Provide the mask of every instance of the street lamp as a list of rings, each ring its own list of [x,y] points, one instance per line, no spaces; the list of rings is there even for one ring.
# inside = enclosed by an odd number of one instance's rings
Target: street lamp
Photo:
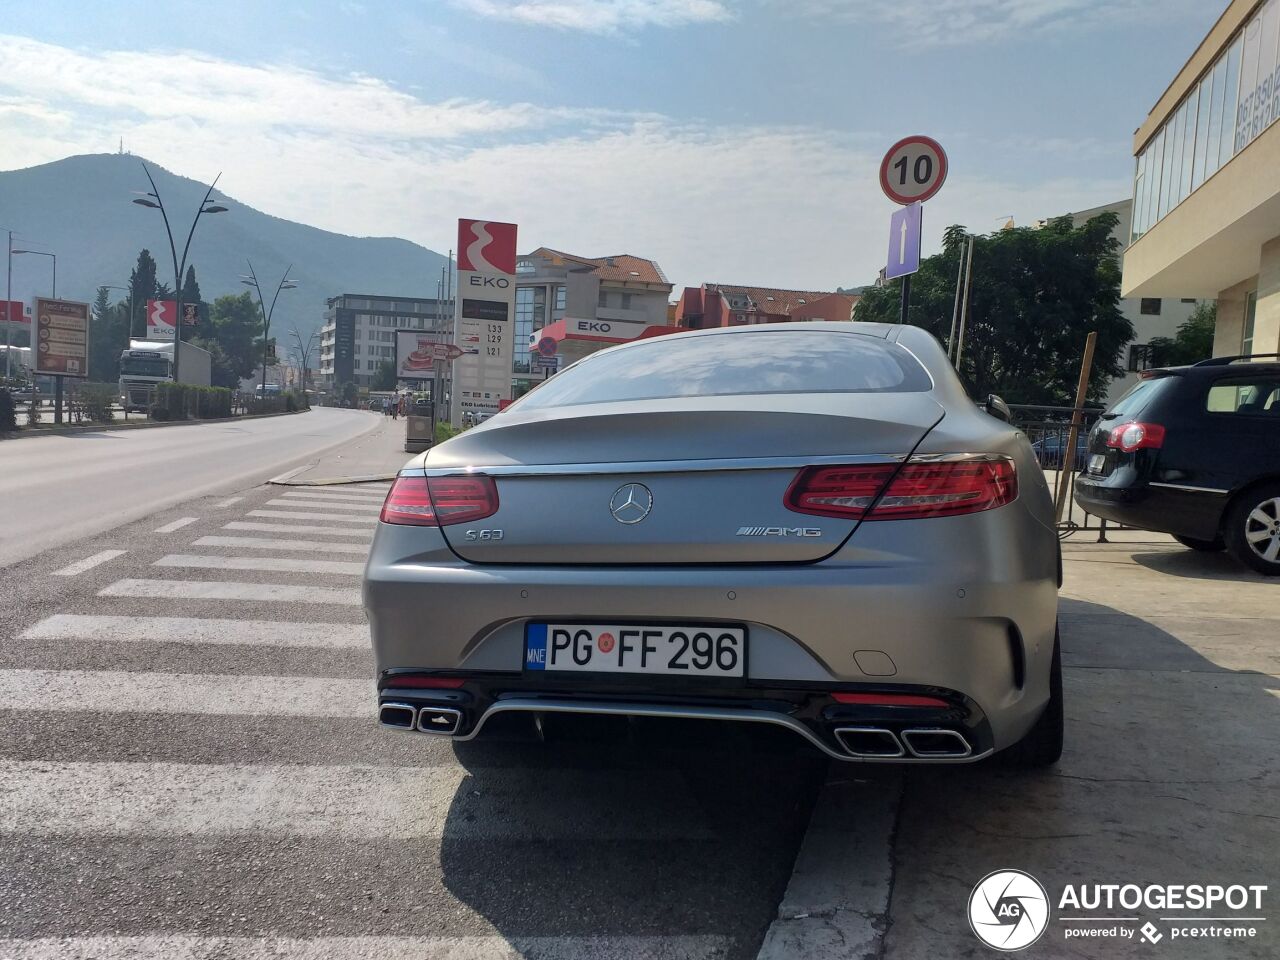
[[[265,305],[262,291],[251,261],[246,260],[250,272],[249,276],[241,276],[241,283],[254,288],[257,292],[259,305],[264,321],[264,325],[260,387],[262,398],[266,398],[265,372],[270,324],[276,303],[281,290],[297,288],[298,283],[287,278],[292,267],[290,263],[275,290],[269,310]]]
[[[319,332],[313,330],[304,343],[301,334],[295,325],[291,332],[295,342],[295,353],[301,361],[302,369],[302,386],[304,397],[306,394],[309,359]]]
[[[142,166],[151,186],[151,191],[135,198],[132,202],[144,207],[160,210],[169,242],[175,277],[176,316],[175,321],[175,345],[172,369],[174,383],[179,382],[180,344],[182,340],[182,297],[183,275],[193,234],[201,215],[226,212],[228,207],[210,199],[220,175],[212,182],[200,204],[190,228],[180,263],[166,211],[154,180],[144,162]]]
[[[56,300],[56,254],[48,252],[24,249],[14,249],[10,252],[15,255],[28,254],[32,255],[47,256],[52,258],[52,297]]]

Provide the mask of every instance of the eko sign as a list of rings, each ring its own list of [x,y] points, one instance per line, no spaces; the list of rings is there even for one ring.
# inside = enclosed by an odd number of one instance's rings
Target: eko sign
[[[464,413],[491,414],[498,412],[500,402],[510,398],[514,348],[515,269],[517,225],[508,223],[460,219],[458,245],[458,284],[455,309],[454,342],[462,352],[454,363],[451,415],[452,425],[460,427]]]

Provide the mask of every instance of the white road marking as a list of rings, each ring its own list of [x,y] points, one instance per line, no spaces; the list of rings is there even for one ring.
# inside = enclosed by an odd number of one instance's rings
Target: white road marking
[[[100,936],[43,938],[30,940],[0,939],[0,956],[28,960],[82,960],[88,956],[100,960],[206,960],[214,956],[230,960],[442,960],[522,960],[527,957],[545,957],[560,960],[698,960],[727,956],[733,941],[727,936],[707,935],[564,937],[469,936],[457,937],[384,936],[296,938],[274,937],[199,937],[154,935],[127,937]]]
[[[334,536],[360,538],[367,542],[371,539],[372,534],[365,530],[350,529],[318,525],[254,522],[248,521],[233,521],[224,525],[222,529],[242,531],[275,532]]]
[[[189,644],[241,644],[285,647],[368,648],[370,642],[368,625],[207,618],[56,614],[42,620],[20,634],[21,640],[76,639],[93,641],[130,642],[156,641]]]
[[[605,839],[710,838],[706,814],[699,810],[679,771],[649,770],[640,784],[633,770],[561,769],[552,778],[536,766],[471,770],[458,763],[430,766],[212,764],[159,762],[51,762],[0,760],[0,782],[5,785],[5,802],[0,808],[0,836],[155,836],[218,837],[237,835],[369,840],[448,837],[601,840]],[[619,818],[613,810],[625,803],[628,815]]]
[[[368,544],[330,543],[317,541],[233,536],[205,536],[196,540],[193,545],[199,547],[224,547],[307,552],[316,553],[367,555],[369,551]]]
[[[221,509],[229,507],[243,500],[243,496],[235,496],[226,499],[214,505],[214,509]]]
[[[337,588],[240,582],[122,579],[98,592],[98,596],[167,599],[196,599],[319,604],[339,604],[349,606],[361,606],[362,600],[360,588]]]
[[[335,502],[317,498],[304,499],[300,498],[292,499],[280,498],[267,501],[265,505],[277,507],[310,509],[321,508],[332,511],[365,512],[379,513],[381,509],[381,504],[373,502],[361,503]]]
[[[154,562],[153,566],[204,569],[252,570],[275,572],[328,573],[358,576],[362,574],[365,566],[364,562],[316,560],[266,557],[231,557],[169,554]]]
[[[103,551],[83,559],[54,572],[52,575],[59,576],[75,576],[124,554],[128,551],[116,549]]]
[[[114,671],[69,671],[17,669],[0,671],[0,709],[62,712],[179,714],[359,718],[375,722],[375,686],[371,680],[235,675],[193,675]]]
[[[315,488],[308,490],[291,490],[281,494],[285,497],[292,498],[316,498],[336,501],[371,502],[380,502],[385,499],[385,492],[345,492],[333,491],[323,488]]]
[[[246,515],[251,517],[287,519],[324,520],[322,521],[371,525],[377,522],[377,517],[357,517],[335,516],[329,513],[309,512],[297,512],[258,510],[251,510]]]
[[[155,529],[154,533],[168,533],[173,532],[198,521],[198,517],[182,517],[160,527]]]

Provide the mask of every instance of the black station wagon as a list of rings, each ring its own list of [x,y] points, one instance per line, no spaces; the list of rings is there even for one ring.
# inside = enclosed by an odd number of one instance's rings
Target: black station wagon
[[[1237,560],[1266,575],[1280,575],[1280,361],[1259,362],[1256,357],[1219,357],[1190,366],[1151,370],[1101,417],[1088,437],[1086,472],[1077,480],[1075,499],[1087,512],[1120,523],[1172,534],[1181,544],[1200,551],[1228,550]]]

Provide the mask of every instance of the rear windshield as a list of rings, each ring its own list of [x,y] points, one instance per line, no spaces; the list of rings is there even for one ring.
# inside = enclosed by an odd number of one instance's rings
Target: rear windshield
[[[791,330],[657,339],[596,355],[545,382],[518,402],[523,410],[582,404],[681,397],[759,394],[817,393],[922,392],[932,389],[932,381],[922,365],[905,349],[885,341],[858,334],[817,330]]]
[[[1113,405],[1106,411],[1110,416],[1125,418],[1138,416],[1153,399],[1165,390],[1174,379],[1171,375],[1140,380]]]

